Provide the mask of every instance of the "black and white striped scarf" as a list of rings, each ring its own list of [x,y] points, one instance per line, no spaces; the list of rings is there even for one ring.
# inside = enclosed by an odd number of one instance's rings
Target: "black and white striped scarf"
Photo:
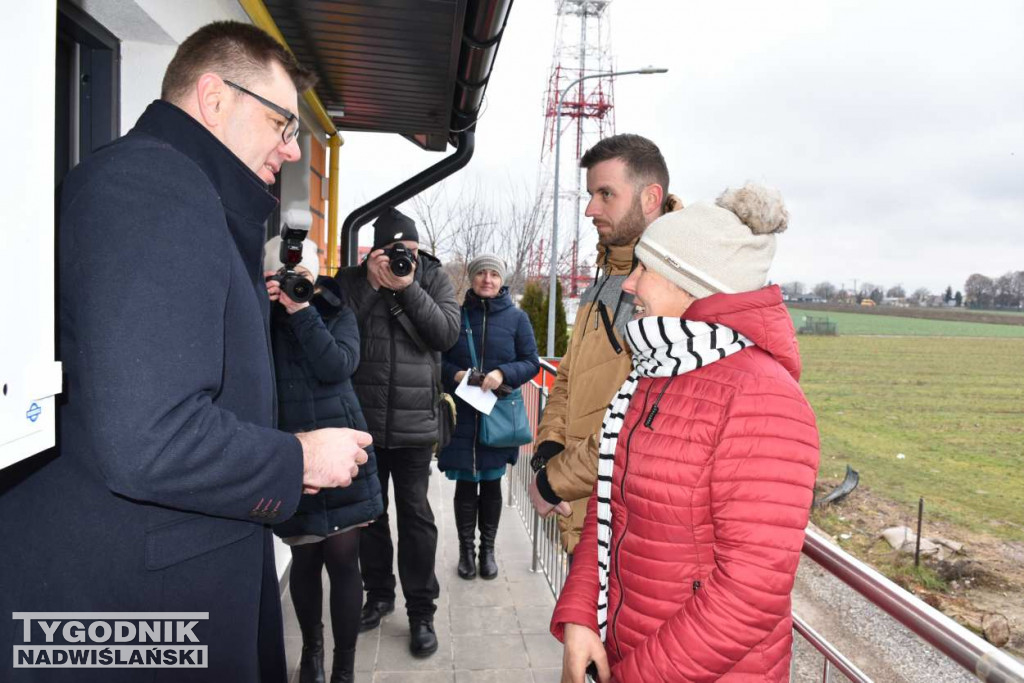
[[[611,494],[616,446],[629,403],[635,392],[640,377],[669,377],[690,372],[722,359],[754,344],[751,340],[724,326],[666,317],[646,317],[627,323],[626,336],[633,351],[632,370],[607,409],[603,422],[599,451],[597,494],[597,524],[599,589],[597,618],[602,642],[606,637],[608,614],[608,582],[612,519]]]

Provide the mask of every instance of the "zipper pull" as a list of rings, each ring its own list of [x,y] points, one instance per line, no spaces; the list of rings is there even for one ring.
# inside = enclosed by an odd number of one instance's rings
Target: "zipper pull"
[[[698,591],[701,587],[701,581],[697,580],[695,581],[694,581],[692,585],[692,589],[694,593],[697,593]]]
[[[644,426],[649,429],[651,429],[654,420],[659,410],[658,405],[656,404],[652,406],[652,407],[644,422]],[[695,582],[695,586],[699,586],[699,582]]]

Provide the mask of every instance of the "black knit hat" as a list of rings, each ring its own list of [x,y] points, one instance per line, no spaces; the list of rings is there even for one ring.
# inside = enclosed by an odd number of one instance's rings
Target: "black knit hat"
[[[394,208],[388,208],[378,217],[374,224],[373,250],[400,240],[409,240],[419,242],[418,233],[414,221]]]

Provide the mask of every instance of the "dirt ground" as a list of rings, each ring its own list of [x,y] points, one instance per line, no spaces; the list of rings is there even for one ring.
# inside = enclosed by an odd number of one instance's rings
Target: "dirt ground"
[[[916,511],[882,498],[862,484],[843,501],[812,511],[812,520],[848,552],[871,565],[895,582],[968,628],[998,644],[1007,626],[1010,637],[1003,649],[1024,660],[1024,543],[1011,542],[928,517],[926,508],[921,537],[949,539],[963,544],[963,551],[942,560],[922,556],[922,569],[914,569],[912,555],[899,554],[880,537],[883,530],[895,526],[906,526],[916,530]],[[821,497],[839,482],[820,482],[817,497]]]

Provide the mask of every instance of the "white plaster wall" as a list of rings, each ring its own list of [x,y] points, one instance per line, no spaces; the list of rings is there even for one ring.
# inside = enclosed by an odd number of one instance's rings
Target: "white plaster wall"
[[[249,22],[247,15],[236,0],[72,0],[121,40],[121,98],[120,125],[122,134],[130,130],[148,104],[159,97],[163,75],[179,44],[199,27],[216,20],[233,20]]]
[[[150,103],[160,97],[162,77],[177,48],[176,44],[168,45],[134,41],[124,41],[121,45],[122,64],[121,71],[121,99],[120,118],[121,134],[127,133]]]
[[[4,265],[5,294],[0,297],[0,468],[50,447],[54,444],[54,394],[60,391],[59,370],[54,384],[54,232],[53,223],[54,161],[54,100],[56,27],[54,7],[49,3],[22,3],[10,12],[17,22],[17,30],[5,30],[0,46],[0,92],[5,93],[4,106],[0,108],[0,130],[5,131],[6,162],[0,165],[0,260]],[[27,410],[34,402],[43,410],[34,422],[28,418]]]

